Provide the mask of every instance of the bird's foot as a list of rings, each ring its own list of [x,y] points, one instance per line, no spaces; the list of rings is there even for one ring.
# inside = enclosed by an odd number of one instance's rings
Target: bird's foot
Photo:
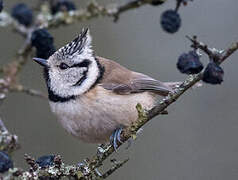
[[[121,137],[121,133],[123,129],[123,127],[119,127],[121,128],[116,129],[110,137],[110,142],[116,152],[118,147],[118,145],[123,143],[121,140],[120,135]]]

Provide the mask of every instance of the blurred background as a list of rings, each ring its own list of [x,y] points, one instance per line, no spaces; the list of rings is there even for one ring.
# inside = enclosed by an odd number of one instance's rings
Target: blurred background
[[[238,180],[238,100],[237,96],[238,88],[237,77],[238,51],[222,65],[225,72],[224,82],[220,85],[214,86],[205,84],[202,88],[190,90],[168,109],[170,115],[155,117],[148,125],[144,126],[142,134],[127,151],[123,146],[115,156],[119,159],[130,157],[130,161],[108,179],[142,179],[179,180]],[[183,81],[187,76],[180,74],[176,68],[177,57],[182,53],[190,50],[190,43],[184,35],[197,35],[200,41],[206,42],[209,46],[221,49],[228,47],[232,41],[237,41],[238,33],[238,0],[209,0],[203,1],[195,0],[179,10],[182,20],[182,26],[178,33],[171,35],[162,31],[160,24],[160,14],[165,10],[175,8],[175,0],[169,0],[163,6],[155,7],[149,5],[122,14],[118,22],[114,24],[112,19],[100,17],[92,20],[58,28],[50,31],[55,39],[55,44],[58,48],[70,41],[80,32],[83,27],[89,27],[93,38],[93,46],[97,55],[112,59],[121,64],[133,70],[141,72],[163,81]],[[16,93],[9,96],[0,108],[1,115],[9,131],[18,135],[22,148],[14,153],[15,166],[27,167],[22,156],[26,153],[34,157],[50,154],[61,154],[66,163],[75,164],[87,157],[91,157],[96,151],[96,145],[86,144],[67,134],[57,121],[55,117],[51,112],[47,101],[45,100],[23,94]],[[10,27],[0,29],[0,40],[1,64],[5,64],[11,61],[23,42],[22,37],[12,32]],[[47,93],[45,84],[42,74],[42,69],[30,60],[21,73],[21,82],[27,86]],[[22,1],[13,0],[5,2],[5,10],[9,10],[17,2],[25,2],[32,6],[35,1]],[[124,3],[130,0],[105,0],[98,3]],[[78,8],[85,6],[86,0],[75,1]],[[208,58],[203,55],[202,60],[204,64],[208,62]]]

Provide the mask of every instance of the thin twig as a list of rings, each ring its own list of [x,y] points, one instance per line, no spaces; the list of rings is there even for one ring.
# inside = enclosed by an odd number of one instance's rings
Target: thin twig
[[[37,90],[26,88],[27,87],[20,85],[18,85],[14,87],[10,90],[13,92],[19,92],[24,93],[31,96],[34,96],[46,99],[47,97],[47,95],[46,95],[41,92]]]

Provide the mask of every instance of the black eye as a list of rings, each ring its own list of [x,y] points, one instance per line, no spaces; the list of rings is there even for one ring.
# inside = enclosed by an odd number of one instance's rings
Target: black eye
[[[59,66],[59,67],[61,70],[65,70],[66,69],[70,67],[66,64],[64,62],[63,64],[62,62]]]

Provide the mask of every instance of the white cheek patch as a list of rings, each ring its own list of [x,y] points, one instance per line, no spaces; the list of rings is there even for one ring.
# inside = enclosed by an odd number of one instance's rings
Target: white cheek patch
[[[87,70],[87,68],[73,68],[73,69],[68,72],[67,71],[66,77],[67,75],[66,80],[68,83],[72,83],[70,84],[73,85],[84,76],[84,74]]]
[[[49,72],[50,84],[49,84],[52,91],[56,94],[63,97],[66,97],[74,95],[75,96],[79,95],[87,91],[93,85],[97,78],[97,69],[97,64],[93,65],[94,61],[88,68],[84,67],[80,68],[76,67],[68,70],[63,73],[55,71],[53,72]],[[86,74],[86,77],[79,86],[75,86],[76,85]],[[94,71],[94,73],[91,72]]]

